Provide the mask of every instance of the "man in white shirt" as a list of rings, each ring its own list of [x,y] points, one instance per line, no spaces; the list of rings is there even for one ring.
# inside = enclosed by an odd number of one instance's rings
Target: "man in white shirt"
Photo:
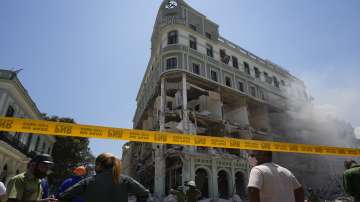
[[[249,200],[251,202],[304,202],[304,191],[301,185],[292,173],[287,169],[276,164],[272,162],[272,151],[251,151],[250,154],[250,162],[254,167],[252,168],[250,173],[248,186]]]

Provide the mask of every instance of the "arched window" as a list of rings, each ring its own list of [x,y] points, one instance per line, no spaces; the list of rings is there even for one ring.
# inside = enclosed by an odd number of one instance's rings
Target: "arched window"
[[[171,44],[177,44],[178,42],[178,32],[176,30],[168,32],[168,42],[169,46]]]
[[[208,198],[209,196],[209,180],[208,173],[205,169],[201,168],[200,168],[196,170],[195,175],[195,181],[197,186],[200,190],[202,194],[201,198]]]
[[[244,174],[241,172],[236,172],[235,177],[235,190],[236,194],[240,196],[240,198],[245,199],[246,197],[246,192],[245,188],[246,190],[245,179]]]
[[[229,186],[228,177],[227,173],[223,170],[222,169],[219,173],[218,171],[218,185],[219,197],[224,199],[228,199],[229,197]]]

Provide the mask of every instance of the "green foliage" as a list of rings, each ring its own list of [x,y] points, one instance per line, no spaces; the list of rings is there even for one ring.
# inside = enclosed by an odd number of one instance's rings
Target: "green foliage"
[[[53,159],[55,164],[53,169],[53,173],[49,177],[49,183],[55,186],[59,186],[64,180],[72,175],[72,171],[74,167],[81,165],[85,166],[94,162],[94,156],[91,154],[89,146],[89,138],[74,137],[70,137],[56,136],[56,142],[53,149],[52,154]],[[58,122],[71,123],[75,123],[74,119],[68,118],[62,118],[55,116],[50,117],[45,117],[45,120]]]

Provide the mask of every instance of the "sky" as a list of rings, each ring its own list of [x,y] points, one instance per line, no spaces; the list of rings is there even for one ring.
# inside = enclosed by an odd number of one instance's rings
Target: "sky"
[[[17,0],[1,0],[0,5],[0,69],[23,69],[18,76],[30,95],[41,111],[48,114],[74,118],[77,123],[126,128],[132,128],[132,120],[136,107],[136,96],[150,56],[150,40],[155,19],[161,0],[146,0],[128,1],[110,0],[102,1],[98,0],[56,1],[34,0],[23,1]],[[351,123],[355,128],[360,126],[360,78],[360,11],[360,1],[356,0],[339,1],[335,0],[305,0],[299,1],[277,0],[188,0],[187,3],[205,15],[220,26],[220,35],[263,58],[269,59],[285,68],[304,81],[310,94],[314,97],[316,105]],[[104,152],[111,152],[120,157],[123,141],[91,139],[90,146],[94,156]]]

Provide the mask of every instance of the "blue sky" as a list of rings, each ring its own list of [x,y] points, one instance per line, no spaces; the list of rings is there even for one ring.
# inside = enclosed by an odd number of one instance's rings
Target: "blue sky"
[[[157,11],[161,0],[149,0],[127,1],[111,0],[101,1],[97,0],[57,1],[31,0],[26,1],[12,0],[1,0],[0,5],[0,67],[8,69],[24,69],[19,76],[27,90],[42,112],[73,118],[79,123],[131,128],[132,119],[136,106],[135,98],[150,55],[150,39]],[[358,106],[360,102],[360,37],[360,1],[356,0],[338,1],[334,0],[300,1],[276,0],[253,0],[249,1],[237,0],[188,0],[187,2],[219,25],[221,35],[250,51],[283,66],[296,76],[304,80],[310,92],[315,98],[315,103],[333,111],[340,117],[352,123],[355,128],[360,126],[360,110]],[[95,155],[106,151],[121,155],[121,141],[91,140],[91,148]]]

